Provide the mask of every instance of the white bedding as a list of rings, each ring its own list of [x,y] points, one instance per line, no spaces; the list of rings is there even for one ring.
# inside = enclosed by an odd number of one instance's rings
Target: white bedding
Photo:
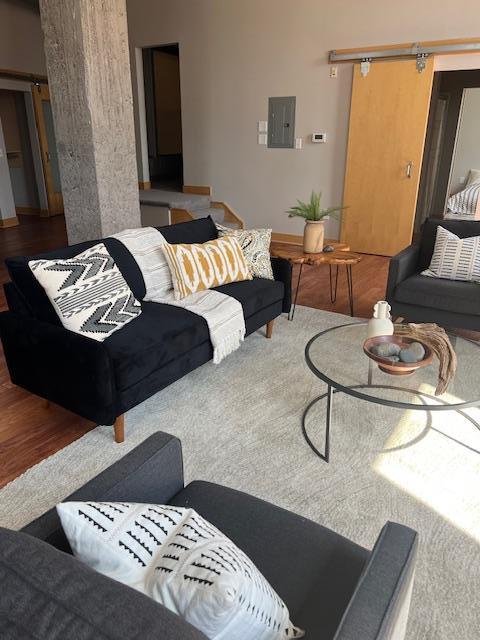
[[[444,218],[451,219],[480,219],[480,182],[476,182],[469,185],[464,189],[449,197],[447,203],[447,212]]]

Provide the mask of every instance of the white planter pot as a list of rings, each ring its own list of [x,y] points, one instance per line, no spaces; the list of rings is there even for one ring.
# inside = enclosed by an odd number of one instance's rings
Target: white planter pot
[[[312,221],[306,220],[303,239],[303,249],[305,253],[319,253],[323,251],[324,241],[324,221]]]

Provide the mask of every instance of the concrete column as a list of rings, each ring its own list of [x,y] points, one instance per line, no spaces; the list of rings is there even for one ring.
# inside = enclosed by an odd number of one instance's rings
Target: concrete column
[[[139,201],[126,12],[126,0],[40,0],[42,24],[45,37],[45,49],[57,144],[68,237],[70,244],[89,239],[99,238],[129,227],[140,227]]]

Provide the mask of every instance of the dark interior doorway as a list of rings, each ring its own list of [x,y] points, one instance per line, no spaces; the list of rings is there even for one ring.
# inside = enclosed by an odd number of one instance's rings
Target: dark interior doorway
[[[446,212],[446,202],[451,190],[457,191],[465,186],[464,184],[455,186],[450,184],[450,176],[453,163],[462,108],[464,100],[465,90],[480,87],[480,70],[444,71],[435,73],[434,78],[423,160],[416,214],[415,227],[415,234],[418,235],[421,226],[428,217],[443,218]],[[468,170],[466,170],[462,181],[468,179]],[[480,119],[479,117],[476,133],[480,130]],[[480,165],[480,149],[477,164]],[[473,165],[470,169],[477,169]]]
[[[144,82],[150,179],[153,188],[183,189],[183,180],[182,129],[179,58],[179,44],[171,44],[143,49]]]
[[[40,213],[39,197],[35,173],[24,94],[21,90],[0,89],[0,120],[4,136],[6,154],[13,196],[16,209],[16,213]]]

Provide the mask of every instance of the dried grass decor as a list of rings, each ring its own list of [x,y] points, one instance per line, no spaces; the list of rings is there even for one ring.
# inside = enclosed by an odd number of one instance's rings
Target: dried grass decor
[[[457,366],[457,358],[448,336],[444,329],[433,323],[422,324],[408,323],[407,324],[394,324],[394,334],[400,336],[411,338],[420,342],[429,347],[438,358],[439,362],[439,377],[437,386],[435,392],[436,397],[445,392],[455,375]]]

